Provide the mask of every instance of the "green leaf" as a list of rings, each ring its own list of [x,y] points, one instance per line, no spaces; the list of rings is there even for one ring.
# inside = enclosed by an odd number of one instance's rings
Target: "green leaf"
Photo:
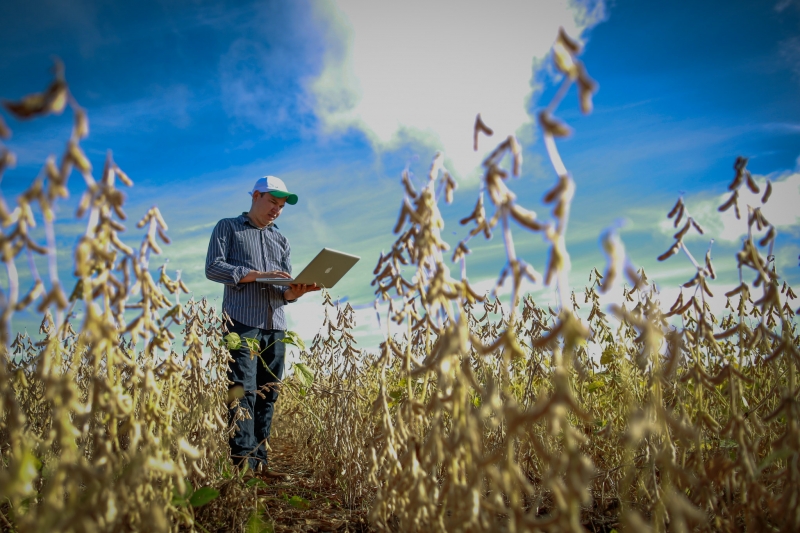
[[[240,336],[236,333],[230,333],[223,337],[223,339],[228,349],[232,350],[239,349],[242,344]]]
[[[315,378],[314,374],[308,366],[302,363],[295,363],[293,367],[295,371],[295,374],[301,383],[304,388],[310,387],[313,383]]]
[[[617,355],[613,349],[609,347],[603,350],[600,361],[602,365],[607,365],[614,361]]]
[[[389,391],[389,396],[395,400],[400,400],[403,396],[405,391],[402,389],[394,389],[396,390]]]
[[[271,522],[265,522],[261,515],[257,512],[253,512],[248,519],[245,529],[245,533],[274,533],[274,528]]]
[[[184,494],[180,493],[177,486],[173,486],[172,504],[176,506],[185,506],[189,504],[189,499],[193,496],[194,490],[193,484],[188,479],[184,482],[186,486]]]
[[[216,488],[206,486],[201,488],[194,492],[188,502],[194,507],[199,507],[208,503],[218,497],[220,493]]]
[[[597,380],[592,383],[588,386],[588,392],[592,393],[593,392],[600,389],[605,386],[605,382],[601,380]]]
[[[230,479],[234,476],[231,471],[229,462],[223,457],[219,457],[217,464],[217,468],[221,473],[222,477],[225,479]],[[230,404],[229,400],[226,404]]]
[[[249,338],[245,337],[243,339],[247,345],[251,353],[249,358],[254,359],[255,355],[260,354],[260,344],[258,340],[253,338]]]
[[[296,332],[289,330],[285,332],[285,337],[281,340],[284,344],[288,344],[296,346],[302,350],[306,350],[306,346],[304,342]]]
[[[288,499],[288,503],[293,507],[303,510],[310,508],[310,503],[305,499],[299,496],[295,495]]]
[[[173,506],[180,507],[185,506],[188,502],[184,496],[180,494],[176,487],[173,485],[173,492],[171,502]]]
[[[252,478],[244,484],[248,487],[252,487],[267,488],[268,486],[264,481],[258,478]]]
[[[16,481],[22,489],[24,494],[35,494],[34,482],[39,473],[42,468],[42,463],[30,450],[25,450],[18,464],[16,475]]]

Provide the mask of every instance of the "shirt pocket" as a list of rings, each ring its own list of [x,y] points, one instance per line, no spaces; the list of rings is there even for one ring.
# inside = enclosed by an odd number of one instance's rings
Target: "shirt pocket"
[[[291,275],[290,267],[287,265],[286,257],[288,253],[287,246],[275,239],[267,244],[264,258],[265,264],[265,270],[270,271],[276,270],[285,271]]]
[[[259,258],[259,252],[260,248],[259,235],[252,232],[244,231],[234,232],[229,251],[229,263],[235,266],[242,266],[247,267],[253,270],[261,270]]]

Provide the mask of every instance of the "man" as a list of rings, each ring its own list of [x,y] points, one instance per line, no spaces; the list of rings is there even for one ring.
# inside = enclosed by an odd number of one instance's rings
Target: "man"
[[[291,278],[290,245],[274,223],[286,204],[296,205],[298,196],[289,192],[281,178],[268,176],[257,180],[251,192],[251,206],[249,211],[237,217],[220,220],[212,232],[207,253],[205,270],[207,279],[224,284],[223,309],[233,322],[227,329],[243,338],[253,338],[259,342],[261,354],[253,357],[243,340],[241,348],[229,351],[233,362],[229,362],[230,398],[241,398],[229,411],[229,423],[238,425],[238,429],[229,440],[232,459],[242,467],[246,461],[253,470],[269,473],[267,450],[275,402],[278,396],[277,389],[266,384],[278,382],[283,376],[285,345],[282,341],[286,328],[284,306],[319,287],[301,284],[273,285],[254,282],[259,278]],[[235,417],[239,406],[247,410],[250,418]]]

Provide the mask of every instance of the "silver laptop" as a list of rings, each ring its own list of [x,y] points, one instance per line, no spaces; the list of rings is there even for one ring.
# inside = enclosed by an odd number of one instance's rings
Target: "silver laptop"
[[[294,278],[257,278],[255,281],[268,284],[287,285],[291,283],[302,284],[315,284],[319,287],[330,289],[360,260],[360,257],[348,254],[327,248],[323,248],[311,262]]]

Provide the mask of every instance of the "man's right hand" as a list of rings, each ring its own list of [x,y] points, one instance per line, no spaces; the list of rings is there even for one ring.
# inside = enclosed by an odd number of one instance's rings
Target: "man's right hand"
[[[284,278],[291,279],[291,275],[285,272],[276,270],[277,271],[270,271],[264,272],[252,270],[249,273],[239,280],[239,283],[248,283],[253,282],[257,279],[262,278]]]

